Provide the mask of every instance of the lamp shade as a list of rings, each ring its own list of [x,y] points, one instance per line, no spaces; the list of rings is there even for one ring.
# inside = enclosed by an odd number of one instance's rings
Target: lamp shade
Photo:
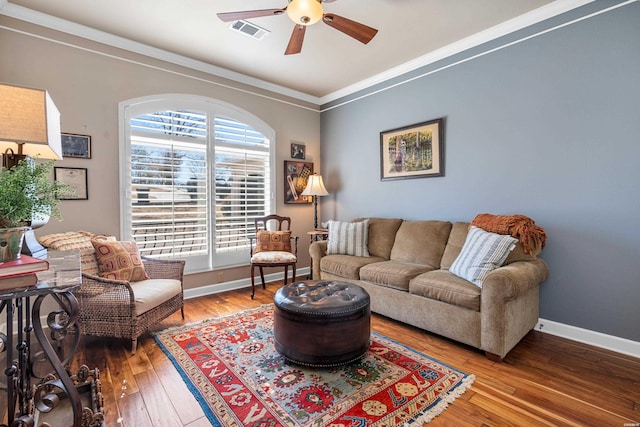
[[[314,174],[309,176],[307,185],[301,195],[306,196],[325,196],[329,195],[323,183],[322,175]]]
[[[0,84],[0,152],[4,154],[7,149],[13,150],[14,154],[21,154],[46,159],[62,159],[61,135],[60,126],[60,113],[46,90],[43,90]]]
[[[287,14],[293,22],[299,25],[310,25],[320,20],[323,14],[323,8],[321,4],[318,0],[291,0],[286,9]]]

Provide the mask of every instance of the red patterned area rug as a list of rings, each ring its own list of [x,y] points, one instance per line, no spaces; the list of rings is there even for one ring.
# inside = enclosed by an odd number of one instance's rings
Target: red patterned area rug
[[[268,305],[227,317],[209,320],[160,332],[155,335],[156,340],[181,374],[187,385],[199,402],[213,426],[314,426],[347,427],[421,425],[444,411],[446,407],[471,386],[473,377],[378,334],[372,334],[369,351],[361,360],[339,368],[318,369],[285,364],[283,357],[275,350],[273,342],[273,305]]]

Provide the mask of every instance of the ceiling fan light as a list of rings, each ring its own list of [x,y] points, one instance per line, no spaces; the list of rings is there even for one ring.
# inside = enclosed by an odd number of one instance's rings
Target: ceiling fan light
[[[290,19],[295,23],[299,25],[310,25],[320,20],[323,14],[323,8],[319,0],[291,0],[286,9],[286,11]]]

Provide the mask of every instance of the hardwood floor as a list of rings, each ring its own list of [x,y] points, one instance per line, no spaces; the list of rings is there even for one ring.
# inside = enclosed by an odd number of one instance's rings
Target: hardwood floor
[[[473,386],[429,424],[435,426],[628,426],[640,422],[640,359],[623,355],[534,331],[530,332],[516,348],[500,363],[490,361],[479,351],[461,344],[374,314],[371,321],[373,330],[477,377]],[[84,364],[101,369],[107,427],[181,427],[204,427],[210,424],[178,373],[149,334],[140,339],[135,357],[129,354],[129,341],[84,337],[72,365]],[[251,300],[249,288],[190,300],[185,303],[185,323],[231,314],[249,308],[272,302],[273,294],[282,283],[271,283],[266,290],[257,289],[255,300]],[[157,325],[157,330],[184,324],[178,313]]]

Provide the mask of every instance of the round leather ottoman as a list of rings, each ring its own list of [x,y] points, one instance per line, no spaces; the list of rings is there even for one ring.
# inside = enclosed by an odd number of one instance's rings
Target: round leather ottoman
[[[281,288],[274,295],[274,326],[275,348],[288,362],[315,367],[327,367],[343,365],[361,358],[368,351],[370,335],[370,297],[364,289],[351,283],[334,281],[308,281],[292,283]]]

